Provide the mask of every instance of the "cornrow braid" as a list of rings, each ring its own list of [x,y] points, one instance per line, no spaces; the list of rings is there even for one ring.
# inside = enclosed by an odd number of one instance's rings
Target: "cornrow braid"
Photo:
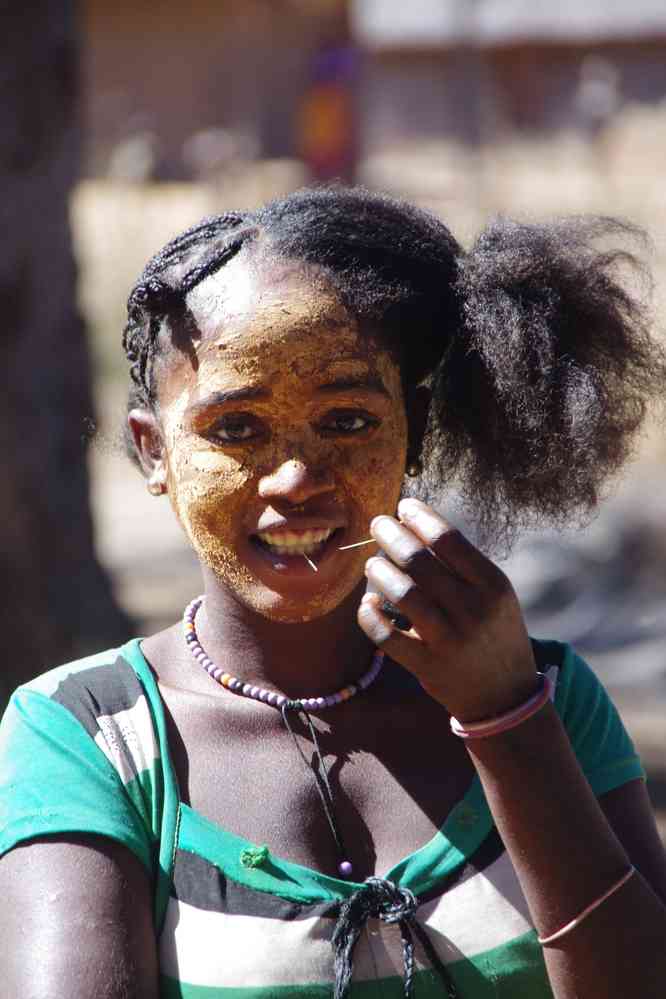
[[[150,260],[130,294],[127,305],[127,321],[123,334],[122,344],[130,366],[130,376],[133,384],[128,407],[153,404],[154,396],[150,377],[157,338],[164,318],[179,319],[189,328],[184,298],[198,284],[232,259],[253,232],[247,229],[239,233],[229,241],[229,235],[239,228],[249,216],[238,212],[230,212],[220,216],[209,217],[196,224],[170,242]]]

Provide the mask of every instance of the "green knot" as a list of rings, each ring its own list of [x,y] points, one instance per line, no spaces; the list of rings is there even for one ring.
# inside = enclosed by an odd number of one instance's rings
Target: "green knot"
[[[267,859],[269,854],[269,848],[265,845],[257,847],[248,847],[242,850],[240,856],[241,865],[246,868],[257,868],[263,865]]]

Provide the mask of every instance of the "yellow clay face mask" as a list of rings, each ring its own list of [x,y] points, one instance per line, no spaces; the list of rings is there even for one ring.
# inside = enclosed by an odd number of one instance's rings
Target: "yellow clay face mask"
[[[253,265],[244,252],[191,292],[187,301],[202,336],[195,344],[196,362],[184,353],[169,365],[160,378],[160,410],[166,446],[168,492],[175,511],[199,558],[241,603],[270,618],[285,621],[307,620],[330,612],[358,585],[368,553],[364,548],[341,552],[337,548],[368,537],[368,523],[376,514],[395,511],[405,467],[407,428],[399,371],[393,356],[373,337],[366,335],[317,275],[293,264],[268,261]],[[319,568],[314,573],[305,556]]]

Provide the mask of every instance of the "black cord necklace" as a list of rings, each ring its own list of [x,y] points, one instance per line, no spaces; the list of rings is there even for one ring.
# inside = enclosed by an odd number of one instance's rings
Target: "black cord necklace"
[[[338,871],[343,878],[351,878],[353,871],[335,815],[334,800],[328,772],[310,712],[342,703],[368,687],[377,677],[383,665],[383,653],[376,653],[368,670],[357,683],[329,696],[291,699],[276,692],[246,683],[216,665],[205,652],[197,636],[195,618],[205,598],[200,595],[186,607],[183,618],[186,642],[193,657],[214,680],[231,692],[259,701],[279,709],[284,723],[307,769],[313,776],[339,856]],[[405,999],[410,999],[413,991],[414,956],[414,936],[418,939],[433,968],[437,971],[445,987],[447,999],[458,999],[455,987],[425,930],[416,919],[417,899],[411,891],[383,878],[369,877],[351,896],[342,902],[332,939],[334,954],[335,982],[334,999],[346,999],[351,985],[354,950],[369,918],[376,918],[388,924],[397,924],[401,934],[403,957],[403,986]],[[303,714],[313,744],[314,764],[309,762],[290,723],[289,716],[291,711]]]

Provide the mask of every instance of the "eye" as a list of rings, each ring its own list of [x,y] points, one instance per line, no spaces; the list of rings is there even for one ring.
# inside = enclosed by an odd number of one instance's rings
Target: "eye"
[[[261,428],[256,419],[249,414],[228,415],[215,423],[213,427],[209,430],[207,436],[226,443],[244,442],[261,436]]]
[[[339,410],[328,414],[320,424],[320,429],[329,434],[353,435],[377,426],[380,422],[375,418],[362,411]]]

